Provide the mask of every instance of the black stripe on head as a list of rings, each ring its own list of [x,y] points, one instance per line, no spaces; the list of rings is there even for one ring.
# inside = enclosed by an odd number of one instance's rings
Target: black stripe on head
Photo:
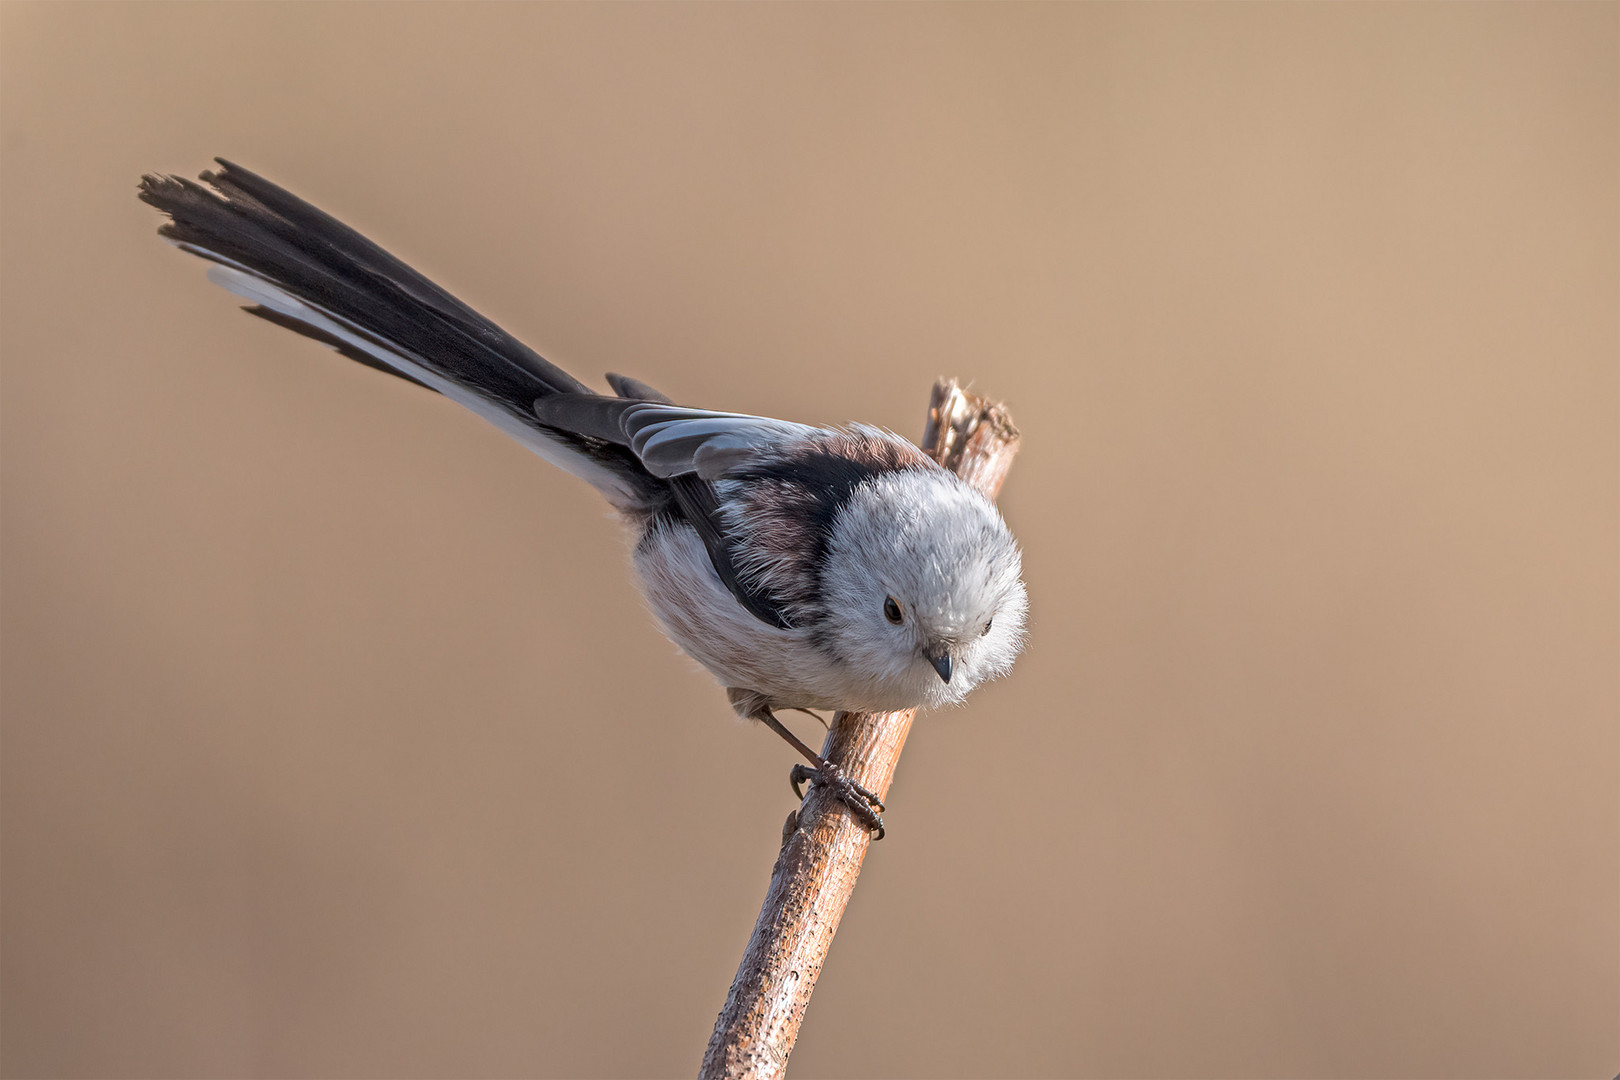
[[[872,433],[829,432],[824,436],[749,463],[727,474],[732,542],[743,565],[761,567],[756,576],[768,579],[772,596],[792,610],[794,624],[813,627],[821,616],[819,599],[835,521],[860,486],[883,474],[902,470],[938,467],[914,447],[896,438]]]

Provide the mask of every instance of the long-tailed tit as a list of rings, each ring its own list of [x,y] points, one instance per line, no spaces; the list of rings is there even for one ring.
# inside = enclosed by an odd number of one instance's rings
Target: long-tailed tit
[[[247,312],[327,344],[351,359],[425,386],[472,410],[547,460],[593,485],[639,534],[633,560],[646,597],[665,634],[718,678],[738,714],[765,722],[813,764],[794,769],[795,792],[806,778],[833,788],[861,821],[881,834],[880,802],[794,736],[772,713],[782,709],[892,710],[959,703],[976,685],[1007,672],[1022,644],[1027,603],[1018,548],[993,504],[908,441],[870,426],[815,427],[762,417],[681,407],[637,379],[608,375],[615,396],[598,395],[358,233],[247,169],[223,161],[199,183],[170,176],[145,176],[139,196],[172,218],[159,231],[182,249],[212,262],[208,277],[249,302]]]

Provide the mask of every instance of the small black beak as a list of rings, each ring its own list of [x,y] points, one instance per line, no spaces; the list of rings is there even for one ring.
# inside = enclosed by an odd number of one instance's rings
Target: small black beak
[[[941,678],[945,683],[949,684],[952,676],[952,656],[947,652],[937,657],[929,657],[930,662]]]

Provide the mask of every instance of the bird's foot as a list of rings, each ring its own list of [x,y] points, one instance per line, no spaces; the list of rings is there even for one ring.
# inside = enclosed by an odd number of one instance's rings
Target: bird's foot
[[[848,807],[853,815],[870,831],[876,833],[875,839],[882,839],[885,834],[884,822],[879,814],[887,808],[876,795],[847,776],[841,769],[829,762],[819,768],[802,763],[794,765],[790,773],[790,781],[796,796],[802,800],[804,796],[800,786],[806,782],[826,786]]]

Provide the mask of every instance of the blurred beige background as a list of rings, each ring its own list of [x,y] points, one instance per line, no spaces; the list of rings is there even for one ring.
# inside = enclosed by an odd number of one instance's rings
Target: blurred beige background
[[[1620,1067],[1617,310],[1620,287],[1620,9],[1615,4],[1242,6],[118,6],[5,4],[3,18],[3,1071],[10,1076],[675,1076],[693,1073],[760,901],[790,799],[784,746],[731,720],[721,692],[658,635],[628,580],[623,543],[595,494],[447,403],[240,314],[194,262],[163,247],[133,185],[147,169],[192,174],[223,153],[361,227],[581,377],[624,370],[692,403],[821,422],[860,418],[918,434],[931,379],[955,373],[1009,402],[1028,439],[1002,503],[1026,548],[1034,635],[1014,676],[914,729],[888,818],[808,1015],[794,1066],[799,1076],[1612,1076]]]

